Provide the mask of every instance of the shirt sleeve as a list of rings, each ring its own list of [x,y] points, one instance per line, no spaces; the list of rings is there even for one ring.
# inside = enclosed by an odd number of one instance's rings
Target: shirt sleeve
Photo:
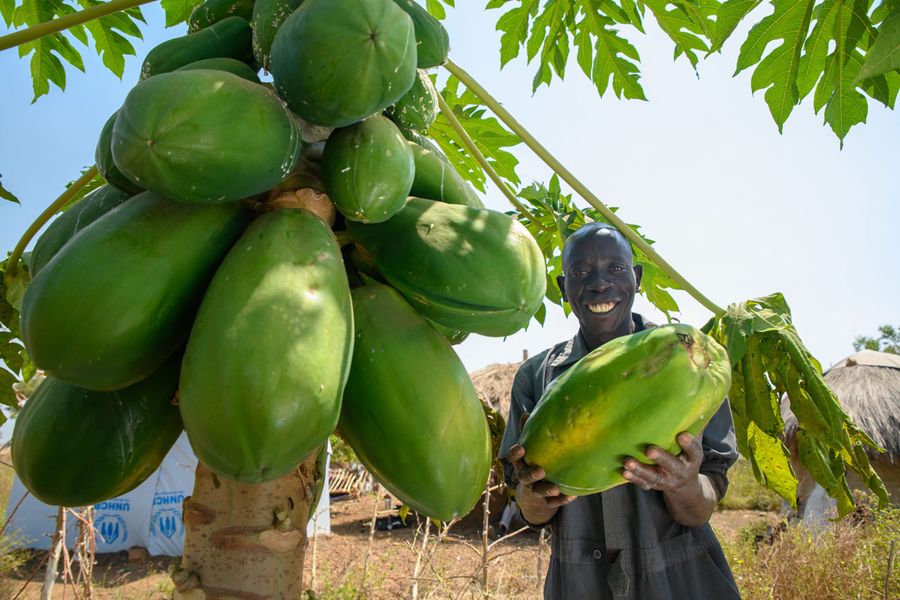
[[[516,485],[514,468],[505,459],[506,455],[511,447],[518,442],[520,435],[519,422],[523,414],[532,412],[536,402],[534,395],[533,374],[534,368],[527,362],[520,367],[515,376],[511,390],[511,399],[509,413],[499,451],[499,457],[503,465],[506,483],[513,489]]]
[[[725,495],[728,486],[727,471],[738,458],[737,445],[729,401],[726,399],[705,428],[702,435],[703,460],[700,467],[699,472],[709,477],[716,490],[718,501]]]

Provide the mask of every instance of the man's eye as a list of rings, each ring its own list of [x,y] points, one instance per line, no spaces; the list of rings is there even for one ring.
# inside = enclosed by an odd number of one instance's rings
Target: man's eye
[[[610,269],[611,272],[616,273],[620,273],[624,271],[625,269],[623,266],[619,265],[613,265]]]
[[[579,278],[584,277],[587,275],[587,271],[579,269],[575,269],[574,271],[573,269],[572,275]]]

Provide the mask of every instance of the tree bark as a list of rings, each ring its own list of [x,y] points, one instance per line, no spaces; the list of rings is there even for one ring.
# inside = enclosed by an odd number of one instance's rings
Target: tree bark
[[[246,484],[217,476],[201,463],[197,467],[194,490],[184,505],[185,540],[181,568],[173,574],[176,600],[227,599],[252,600],[295,600],[301,597],[303,589],[303,570],[307,543],[306,526],[313,508],[321,474],[316,467],[317,454],[313,452],[300,466],[287,476],[261,484]]]

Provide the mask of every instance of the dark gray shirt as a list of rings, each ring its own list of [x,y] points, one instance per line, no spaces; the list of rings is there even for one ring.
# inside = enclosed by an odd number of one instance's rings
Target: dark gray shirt
[[[644,600],[691,599],[729,600],[740,597],[732,575],[718,542],[708,523],[698,527],[688,527],[675,522],[667,511],[662,493],[655,490],[647,491],[627,483],[601,493],[583,496],[560,508],[550,523],[552,553],[544,589],[545,598],[554,600],[625,599]],[[514,380],[509,414],[500,453],[503,457],[520,436],[518,424],[522,414],[531,413],[547,386],[589,351],[581,335],[532,357],[521,366]],[[730,409],[726,400],[702,433],[703,461],[699,471],[709,476],[720,499],[727,488],[726,471],[738,457]],[[641,316],[634,313],[635,332],[646,327]],[[508,482],[513,485],[513,468],[505,463]]]

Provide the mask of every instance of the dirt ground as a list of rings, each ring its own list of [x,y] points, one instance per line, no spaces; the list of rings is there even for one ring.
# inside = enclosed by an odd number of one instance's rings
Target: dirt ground
[[[410,518],[410,526],[376,531],[370,547],[369,540],[370,526],[377,496],[367,495],[359,498],[332,502],[332,534],[309,540],[306,559],[305,586],[315,591],[317,599],[386,598],[409,598],[416,583],[419,598],[484,598],[481,588],[482,558],[480,523],[464,521],[456,525],[438,541],[436,529],[431,525],[427,542],[423,544],[424,526],[415,527],[415,516]],[[550,549],[535,531],[527,530],[517,535],[500,541],[490,548],[487,588],[490,598],[527,599],[539,598]],[[172,588],[167,571],[177,559],[158,557],[139,563],[129,563],[126,552],[97,556],[94,572],[94,598],[163,600],[171,597]],[[39,599],[46,552],[38,552],[12,573],[12,577],[0,583],[0,599]],[[774,514],[754,511],[720,511],[713,515],[712,524],[723,541],[736,539],[742,527],[761,521],[774,521]],[[59,584],[54,589],[53,599],[84,598],[83,591]]]

